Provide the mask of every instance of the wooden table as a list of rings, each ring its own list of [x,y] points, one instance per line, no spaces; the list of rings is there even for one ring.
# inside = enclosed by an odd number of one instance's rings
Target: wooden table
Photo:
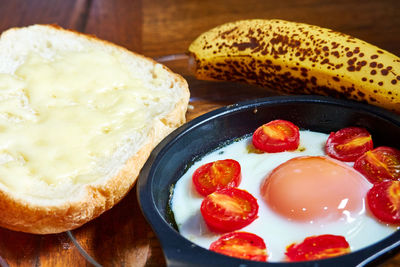
[[[223,22],[249,18],[277,18],[314,24],[334,29],[354,36],[374,44],[395,54],[400,56],[400,2],[396,0],[375,1],[371,0],[248,0],[244,1],[234,0],[219,1],[215,0],[192,1],[188,0],[69,0],[0,0],[0,32],[10,27],[27,25],[37,23],[54,23],[64,27],[95,35],[150,57],[154,57],[185,52],[191,41],[202,32]],[[165,262],[158,240],[142,215],[136,197],[136,187],[118,205],[98,218],[73,232],[79,242],[95,260],[105,266],[164,266]],[[41,236],[15,232],[0,228],[0,255],[12,266],[80,266],[89,265],[65,233]],[[191,102],[193,108],[188,111],[186,119],[190,120],[205,112],[230,103],[274,94],[274,92],[252,87],[244,87],[234,84],[201,82],[194,79],[186,69],[184,60],[167,63],[173,70],[183,75],[189,82],[192,97]],[[384,266],[400,266],[400,253],[383,263]]]

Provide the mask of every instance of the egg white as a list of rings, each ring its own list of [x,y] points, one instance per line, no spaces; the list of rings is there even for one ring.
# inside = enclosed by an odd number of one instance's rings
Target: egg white
[[[192,174],[197,168],[206,163],[224,159],[235,159],[240,163],[242,172],[242,180],[239,188],[246,190],[256,198],[259,206],[258,218],[249,225],[239,230],[253,233],[263,238],[267,246],[268,262],[284,261],[286,248],[289,244],[302,242],[304,238],[314,235],[331,234],[344,236],[350,245],[352,252],[372,244],[384,238],[394,232],[397,229],[378,222],[365,210],[365,202],[362,210],[354,216],[329,223],[302,223],[290,221],[272,211],[263,200],[260,191],[260,185],[267,175],[276,167],[290,159],[301,156],[320,156],[325,155],[324,148],[328,135],[310,131],[300,131],[300,149],[292,152],[270,153],[260,153],[248,152],[251,145],[251,137],[247,137],[237,142],[232,143],[205,156],[200,160],[194,163],[182,177],[176,183],[171,201],[171,206],[180,234],[194,243],[208,249],[211,243],[218,239],[222,234],[213,233],[207,227],[200,213],[200,206],[204,197],[197,193],[192,183]]]

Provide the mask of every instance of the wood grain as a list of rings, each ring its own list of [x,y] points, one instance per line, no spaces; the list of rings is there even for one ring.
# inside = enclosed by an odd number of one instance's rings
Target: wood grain
[[[88,33],[152,57],[186,52],[188,46],[200,33],[222,23],[239,19],[258,18],[278,18],[323,26],[352,35],[374,44],[395,54],[400,56],[400,17],[398,13],[400,2],[396,0],[375,1],[371,0],[280,0],[249,0],[245,1],[233,0],[205,0],[201,1],[189,0],[69,0],[0,0],[0,31],[13,27],[30,25],[36,23],[54,23],[64,27]],[[165,262],[159,242],[141,212],[136,197],[136,187],[118,204],[112,209],[91,222],[73,232],[79,242],[96,261],[105,266],[164,266]],[[89,266],[90,264],[84,259],[65,233],[41,236],[15,232],[0,228],[0,255],[12,266]],[[208,111],[237,102],[277,94],[260,88],[229,83],[199,82],[190,75],[185,59],[166,63],[171,69],[183,75],[190,85],[191,95],[190,107],[186,119],[191,120]],[[397,254],[381,265],[386,267],[400,266],[400,254]]]
[[[400,2],[395,0],[387,1],[349,1],[345,0],[331,1],[308,0],[304,1],[289,0],[271,1],[248,0],[244,1],[239,0],[223,1],[205,0],[200,2],[181,0],[155,0],[143,2],[143,41],[145,45],[143,51],[146,55],[153,56],[180,53],[186,50],[191,41],[201,33],[217,25],[234,20],[254,18],[263,18],[267,19],[276,18],[313,24],[343,32],[362,39],[398,55],[400,54],[400,48],[398,44],[400,31],[400,18],[397,13],[400,8]],[[159,49],[161,44],[164,49]]]
[[[77,30],[83,30],[80,26],[86,19],[85,8],[88,0],[70,0],[72,1],[57,0],[51,1],[51,6],[47,0],[11,0],[13,1],[3,0],[0,3],[0,32],[1,32],[11,27],[19,27],[34,24],[56,24],[65,28],[69,28]]]
[[[156,238],[150,227],[143,218],[136,197],[136,191],[132,190],[124,199],[111,210],[107,212],[102,216],[82,227],[72,232],[85,250],[98,262],[105,266],[119,266],[123,265],[144,266],[148,263],[147,266],[162,266],[166,264],[162,255],[162,251]]]
[[[95,0],[91,2],[90,10],[88,14],[86,27],[84,31],[87,33],[93,34],[103,39],[110,41],[134,51],[141,53],[143,45],[142,44],[142,1],[120,0],[116,1],[102,0]]]

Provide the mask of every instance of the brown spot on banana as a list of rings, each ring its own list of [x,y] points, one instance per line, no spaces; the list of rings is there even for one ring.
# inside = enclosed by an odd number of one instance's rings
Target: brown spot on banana
[[[222,25],[208,31],[199,36],[189,47],[189,51],[192,57],[195,76],[199,79],[210,80],[238,81],[270,88],[289,94],[317,94],[350,99],[365,102],[398,112],[400,112],[400,58],[371,44],[339,32],[311,25],[280,20],[243,20]]]

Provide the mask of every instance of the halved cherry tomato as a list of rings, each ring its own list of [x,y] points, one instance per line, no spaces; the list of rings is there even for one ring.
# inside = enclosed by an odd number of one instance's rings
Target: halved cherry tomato
[[[382,146],[369,151],[368,151],[356,160],[354,164],[354,168],[364,175],[371,183],[377,183],[386,180],[400,180],[400,151],[396,149],[389,147]]]
[[[266,250],[266,246],[262,238],[254,234],[246,232],[232,232],[222,236],[217,240],[213,242],[210,246],[210,250],[219,253],[233,257],[257,261],[266,261],[268,256]]]
[[[229,187],[236,187],[240,184],[241,180],[241,169],[240,164],[236,160],[230,159],[226,159],[224,160],[220,160],[202,165],[193,173],[192,180],[195,187],[198,193],[204,196],[206,196],[218,190]]]
[[[249,193],[247,191],[236,188],[225,188],[208,195],[203,201],[200,208],[201,213],[210,230],[217,232],[227,232],[237,230],[242,228],[254,221],[257,217],[259,207],[255,198]]]
[[[393,224],[400,224],[400,181],[384,181],[376,184],[371,188],[367,194],[367,203],[370,211],[375,217],[383,222]]]
[[[344,128],[336,132],[332,132],[328,138],[326,144],[325,148],[325,152],[331,157],[339,160],[349,162],[353,162],[367,151],[373,149],[373,144],[372,139],[370,133],[366,129],[357,127],[347,127],[349,128]]]
[[[298,148],[300,139],[299,132],[299,128],[291,122],[283,120],[274,120],[259,127],[253,134],[252,142],[255,147],[263,151],[271,153],[287,151],[294,150]]]
[[[285,253],[289,261],[304,261],[315,260],[333,257],[342,255],[346,254],[350,252],[350,248],[348,243],[343,236],[331,235],[321,235],[319,236],[315,236],[307,237],[302,243],[298,244],[292,244],[288,246]]]

